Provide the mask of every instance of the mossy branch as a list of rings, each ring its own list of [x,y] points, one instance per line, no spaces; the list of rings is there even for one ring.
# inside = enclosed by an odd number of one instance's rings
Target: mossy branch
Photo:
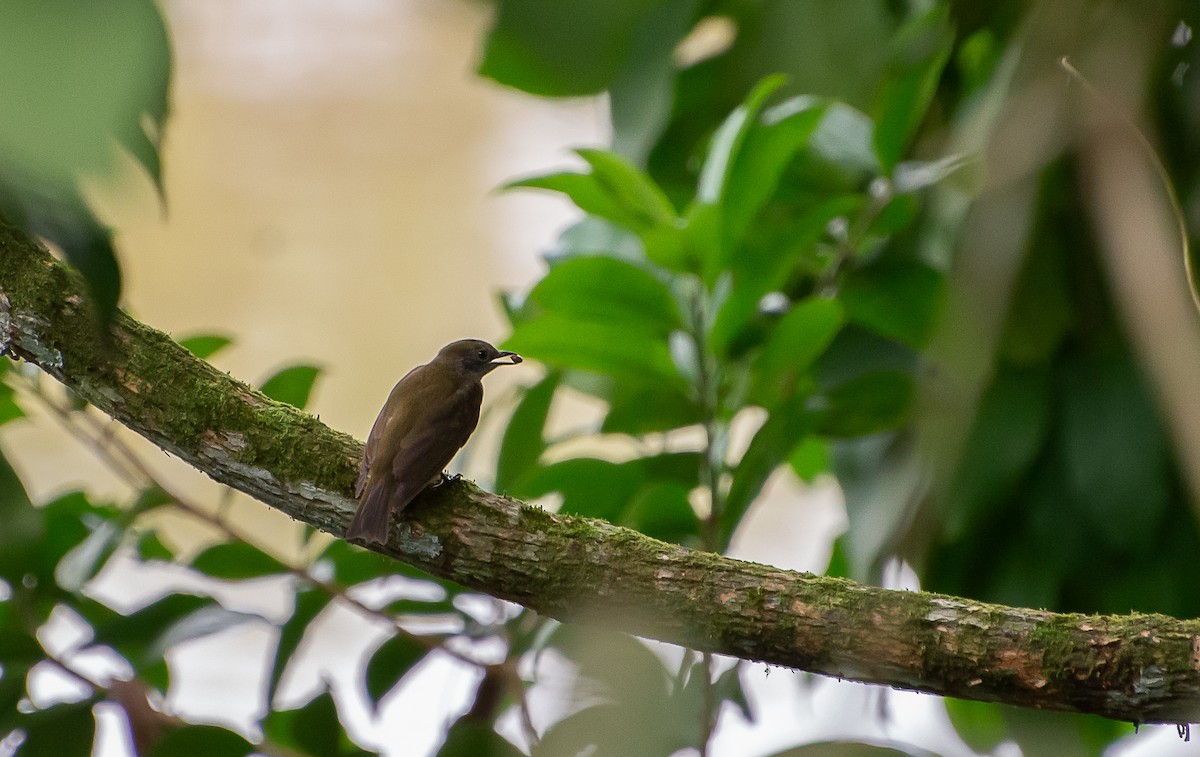
[[[1200,714],[1200,623],[1156,615],[1090,616],[1006,607],[927,593],[882,590],[843,580],[775,569],[663,543],[606,522],[551,514],[461,482],[422,494],[395,529],[383,553],[437,575],[559,619],[592,623],[697,649],[849,679],[956,697],[1043,709],[1084,712],[1140,723],[1197,721]],[[192,356],[167,336],[120,313],[103,338],[86,302],[81,279],[16,229],[0,221],[0,352],[34,363],[104,412],[212,477],[339,538],[355,508],[350,494],[362,445],[304,413],[270,399]]]

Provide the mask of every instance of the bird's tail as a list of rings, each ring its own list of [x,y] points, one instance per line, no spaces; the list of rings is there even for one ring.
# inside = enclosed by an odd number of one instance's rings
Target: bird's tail
[[[346,532],[346,541],[374,543],[381,545],[387,543],[390,527],[391,515],[387,487],[378,485],[374,486],[368,485],[360,501],[360,505]]]

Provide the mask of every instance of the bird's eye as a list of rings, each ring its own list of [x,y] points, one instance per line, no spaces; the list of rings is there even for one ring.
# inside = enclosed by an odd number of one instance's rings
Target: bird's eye
[[[477,357],[481,360],[486,360],[488,356],[487,350],[479,350],[477,353]]]

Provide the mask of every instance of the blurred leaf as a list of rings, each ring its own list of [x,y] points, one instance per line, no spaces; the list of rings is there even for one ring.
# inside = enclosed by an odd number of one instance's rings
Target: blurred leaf
[[[672,225],[676,220],[675,208],[650,176],[636,168],[624,158],[612,152],[592,149],[577,149],[577,154],[591,166],[591,174],[607,194],[632,214],[644,219],[641,223],[650,228],[661,225]]]
[[[22,577],[31,569],[44,537],[44,527],[41,513],[33,507],[24,487],[4,455],[0,452],[0,521],[5,525],[0,530],[0,578],[12,585],[20,585]]]
[[[796,475],[807,483],[812,483],[816,477],[831,470],[831,456],[827,441],[815,436],[809,436],[802,440],[794,449],[789,457],[788,461]]]
[[[896,747],[875,745],[852,741],[830,741],[826,742],[816,742],[774,753],[771,757],[886,757],[893,755],[900,757],[911,757],[915,754],[928,754],[923,752],[914,752],[897,744]]]
[[[546,466],[528,483],[531,496],[537,497],[552,492],[560,492],[564,496],[561,512],[605,519],[611,522],[619,522],[625,510],[642,487],[653,482],[670,482],[677,483],[689,489],[699,484],[699,456],[695,453],[671,453],[617,463],[591,458],[572,458]]]
[[[572,368],[604,374],[635,384],[651,384],[660,383],[678,387],[683,381],[672,361],[666,340],[646,334],[630,334],[628,326],[577,320],[554,314],[547,314],[530,321],[518,324],[504,344],[504,348],[543,362],[552,367]]]
[[[36,551],[36,557],[26,565],[42,584],[42,589],[46,591],[53,582],[58,564],[68,553],[87,538],[90,533],[84,519],[95,510],[83,492],[72,492],[62,496],[41,508],[39,512],[44,526],[44,536]]]
[[[207,360],[216,353],[232,343],[232,338],[222,335],[199,335],[179,340],[179,344],[189,351],[196,357],[203,360]]]
[[[560,234],[554,247],[543,256],[552,267],[561,262],[575,257],[601,255],[637,264],[643,263],[647,256],[642,240],[633,232],[599,216],[588,215],[568,227]]]
[[[133,506],[134,513],[141,514],[160,507],[174,503],[174,499],[166,492],[155,484],[142,490]]]
[[[312,365],[296,365],[281,370],[266,380],[261,387],[261,391],[270,398],[289,404],[300,409],[304,409],[308,403],[313,386],[322,369]]]
[[[54,574],[56,583],[63,589],[70,592],[77,592],[96,575],[116,549],[125,534],[124,529],[116,523],[106,520],[96,520],[88,524],[92,531],[85,539],[70,550],[56,566]]]
[[[199,755],[219,755],[223,757],[243,757],[256,752],[256,747],[238,734],[226,729],[215,726],[188,725],[180,728],[168,730],[161,742],[156,745],[149,757],[195,757]]]
[[[753,711],[745,694],[741,680],[742,662],[738,661],[730,668],[718,677],[714,684],[714,691],[719,700],[731,702],[749,723],[755,723],[756,721]]]
[[[617,463],[591,458],[572,458],[543,467],[529,482],[527,488],[531,497],[543,496],[551,492],[559,492],[564,496],[560,512],[604,519],[614,522],[618,521],[625,506],[632,498],[642,484],[643,470],[637,463]]]
[[[780,89],[786,81],[786,76],[769,76],[756,85],[743,104],[738,106],[724,121],[714,134],[699,177],[696,193],[697,204],[719,205],[725,199],[735,163],[744,143],[771,95]]]
[[[759,121],[749,123],[740,150],[728,175],[722,203],[724,265],[736,271],[740,269],[741,255],[737,254],[737,246],[763,206],[776,190],[792,158],[806,143],[816,129],[825,113],[824,102],[813,97],[797,97],[768,109]]]
[[[751,397],[768,408],[792,395],[800,381],[823,351],[830,345],[843,323],[844,317],[841,306],[836,300],[814,296],[792,308],[773,328],[767,342],[753,364]]]
[[[674,58],[675,45],[688,33],[700,8],[700,0],[675,0],[653,4],[634,37],[623,67],[611,84],[609,92],[609,110],[612,123],[614,149],[635,163],[642,164],[669,121],[676,73]]]
[[[831,102],[815,132],[811,136],[810,143],[816,152],[843,173],[860,179],[877,174],[882,170],[873,146],[874,123],[866,114],[846,104]]]
[[[18,418],[24,417],[24,413],[16,402],[14,396],[14,391],[12,387],[5,383],[0,382],[0,426]]]
[[[146,531],[139,534],[136,544],[137,557],[143,561],[173,561],[175,556],[173,551],[168,548],[160,539],[156,531]]]
[[[885,370],[868,373],[835,387],[829,394],[829,406],[820,424],[821,433],[834,437],[851,437],[864,435],[895,428],[900,425],[909,412],[914,392],[913,377],[907,373]]]
[[[462,591],[460,586],[452,582],[436,579],[414,567],[391,559],[374,552],[351,546],[343,540],[332,540],[321,554],[319,560],[329,565],[333,571],[333,580],[343,586],[350,586],[374,579],[396,576],[401,576],[437,586],[451,596]]]
[[[1153,547],[1172,489],[1169,445],[1153,400],[1149,395],[1130,353],[1122,353],[1068,360],[1062,369],[1062,393],[1058,400],[1061,419],[1059,443],[1070,496],[1083,511],[1090,514],[1092,523],[1110,546],[1123,550]]]
[[[490,725],[470,720],[464,717],[456,721],[448,731],[444,742],[437,752],[437,757],[520,757],[523,753],[500,735]],[[542,754],[541,750],[535,750],[535,754]]]
[[[661,387],[619,384],[608,394],[609,408],[601,428],[603,432],[636,435],[670,430],[694,424],[699,422],[699,413],[694,403],[679,391]]]
[[[122,615],[93,606],[93,612],[88,612],[86,607],[76,606],[95,627],[95,643],[113,647],[137,669],[162,655],[166,650],[166,641],[176,627],[206,609],[219,607],[213,598],[176,592],[128,615]],[[175,633],[172,643],[204,635],[206,633]],[[233,624],[229,623],[219,627],[206,620],[204,627],[208,634]],[[255,617],[237,613],[238,623]]]
[[[22,757],[88,757],[92,754],[96,723],[92,710],[93,702],[89,701],[56,705],[47,709],[21,715],[15,724],[25,732],[25,738],[17,753]]]
[[[290,573],[288,567],[276,559],[256,547],[241,541],[235,541],[212,546],[197,555],[191,564],[192,568],[212,578],[231,580],[239,580]]]
[[[267,705],[273,703],[281,678],[311,623],[329,603],[333,597],[323,591],[302,589],[295,592],[295,608],[291,616],[280,628],[279,638],[272,664],[266,694]]]
[[[549,97],[579,96],[599,93],[611,84],[622,67],[639,25],[654,5],[637,0],[605,0],[599,3],[576,0],[548,3],[537,0],[500,0],[492,29],[487,38],[479,73],[506,85],[537,95]]]
[[[167,109],[167,86],[170,67],[169,45],[161,16],[152,0],[116,0],[101,6],[76,7],[69,3],[46,4],[32,0],[13,0],[0,5],[0,69],[8,72],[0,86],[0,97],[7,105],[0,117],[0,204],[8,218],[30,233],[52,241],[86,280],[100,323],[107,323],[115,313],[121,290],[120,274],[109,231],[88,208],[77,186],[81,177],[106,175],[117,165],[114,145],[121,144],[141,163],[161,191],[157,147]]]
[[[754,436],[734,471],[732,482],[719,518],[720,552],[727,545],[743,516],[773,471],[788,458],[797,443],[813,430],[817,416],[799,400],[784,403],[773,410]]]
[[[541,306],[547,311],[570,319],[620,325],[637,332],[664,335],[681,326],[681,319],[672,294],[664,283],[641,267],[613,258],[593,256],[574,258],[555,265],[529,294],[528,300]]]
[[[1001,367],[981,397],[948,497],[952,505],[943,528],[947,538],[953,540],[985,523],[990,509],[996,506],[1007,507],[1046,442],[1052,408],[1050,375],[1044,370],[1021,370]]]
[[[365,670],[365,685],[367,694],[374,708],[378,708],[379,702],[385,695],[399,684],[403,679],[430,651],[407,634],[402,632],[394,635],[375,650],[368,661]]]
[[[645,486],[627,505],[621,517],[621,525],[628,526],[656,539],[681,544],[698,537],[700,529],[700,522],[688,500],[689,487],[676,483],[658,483]]]
[[[838,577],[847,578],[851,577],[851,571],[849,557],[847,553],[847,543],[846,534],[843,534],[834,540],[829,562],[823,574],[832,577]]]
[[[551,372],[539,383],[525,390],[524,395],[511,417],[505,430],[498,455],[495,482],[495,490],[519,497],[523,496],[523,491],[520,487],[522,480],[536,469],[541,455],[546,447],[544,432],[547,416],[560,379],[557,373]]]
[[[856,271],[846,277],[841,286],[840,299],[845,308],[848,318],[881,334],[898,340],[910,346],[920,348],[926,344],[942,302],[943,280],[941,275],[929,267],[915,262],[899,261],[877,263]]]
[[[1010,738],[1001,706],[993,703],[987,703],[951,698],[945,698],[946,711],[956,732],[971,749],[979,753],[991,753],[1002,742]]]
[[[876,100],[875,148],[885,173],[890,173],[902,156],[911,137],[924,118],[952,49],[953,31],[949,24],[949,6],[935,4],[922,14],[906,22],[892,38],[888,64]]]
[[[275,744],[286,746],[302,754],[335,757],[341,753],[344,729],[339,719],[335,702],[330,691],[326,689],[298,709],[271,711],[262,724],[264,736]]]

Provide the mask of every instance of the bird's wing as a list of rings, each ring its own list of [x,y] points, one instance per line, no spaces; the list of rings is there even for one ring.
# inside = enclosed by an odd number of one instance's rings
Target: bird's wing
[[[482,397],[482,388],[478,381],[463,384],[460,379],[445,383],[432,397],[413,397],[411,402],[406,403],[406,423],[398,424],[407,430],[397,441],[395,453],[392,457],[391,473],[396,483],[391,498],[392,512],[397,512],[404,507],[440,473],[464,444],[477,425]]]
[[[366,487],[371,469],[380,447],[389,427],[395,422],[398,408],[397,403],[393,401],[397,394],[402,392],[406,382],[419,368],[413,368],[393,387],[388,399],[373,425],[365,444],[364,453],[355,487],[355,498],[361,498]]]

